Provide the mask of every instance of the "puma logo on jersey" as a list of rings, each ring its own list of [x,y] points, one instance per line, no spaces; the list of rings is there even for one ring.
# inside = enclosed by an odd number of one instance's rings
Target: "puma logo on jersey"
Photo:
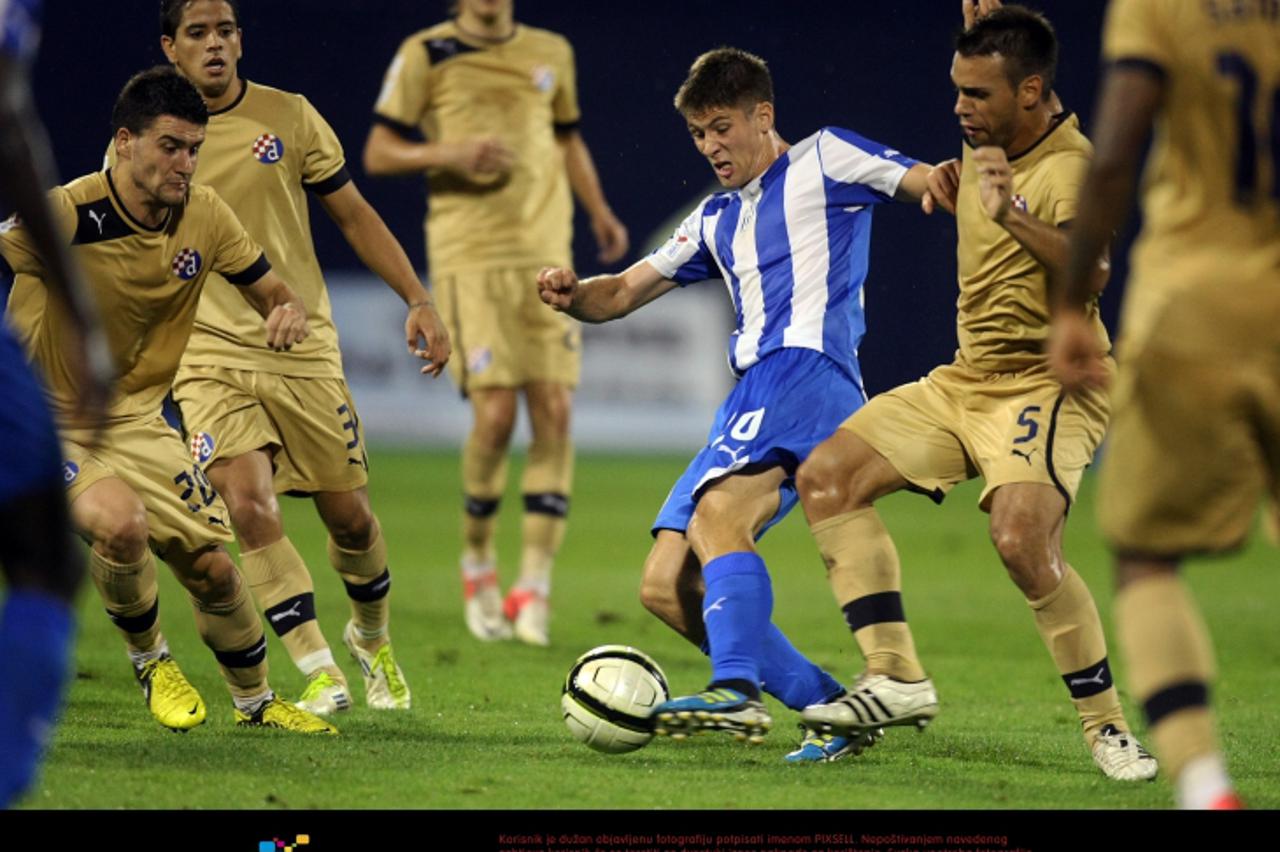
[[[95,223],[98,229],[99,235],[103,234],[104,223],[106,219],[106,212],[100,214],[93,210],[89,210],[88,215]]]
[[[1032,455],[1036,452],[1036,448],[1033,448],[1026,452],[1021,451],[1017,449],[1012,449],[1011,454],[1023,457],[1029,465],[1032,463]]]

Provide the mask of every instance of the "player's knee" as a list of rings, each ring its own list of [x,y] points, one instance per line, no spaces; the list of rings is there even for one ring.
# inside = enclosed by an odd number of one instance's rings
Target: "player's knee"
[[[94,531],[94,544],[106,558],[118,563],[126,564],[136,562],[144,556],[149,542],[149,529],[145,509],[140,502],[121,506],[103,519]]]
[[[687,531],[688,540],[702,565],[727,552],[752,548],[753,535],[742,512],[742,507],[729,496],[712,491],[699,500]]]
[[[190,594],[202,603],[209,604],[227,601],[233,599],[238,589],[238,578],[235,566],[228,554],[220,548],[205,551],[198,556],[189,560],[180,577],[184,586]]]
[[[515,424],[515,407],[501,402],[494,402],[476,408],[472,434],[473,439],[486,449],[492,451],[504,450],[510,443]]]
[[[340,518],[327,520],[327,526],[330,534],[336,544],[343,549],[354,551],[368,550],[373,544],[377,528],[375,518],[368,506],[358,504]]]
[[[536,437],[543,437],[548,440],[566,440],[569,434],[571,417],[571,399],[568,391],[548,393],[539,397],[536,405],[531,406],[531,418]]]
[[[1046,537],[1035,530],[1014,520],[1001,522],[993,521],[990,531],[992,542],[1011,579],[1023,590],[1038,586],[1042,574],[1049,569],[1050,546]]]
[[[826,517],[852,509],[859,499],[854,490],[857,480],[855,466],[825,443],[818,446],[797,470],[796,479],[797,492],[808,515]]]
[[[261,493],[248,489],[232,488],[223,493],[233,525],[242,545],[249,549],[254,549],[274,543],[283,535],[283,527],[278,500],[274,493]]]

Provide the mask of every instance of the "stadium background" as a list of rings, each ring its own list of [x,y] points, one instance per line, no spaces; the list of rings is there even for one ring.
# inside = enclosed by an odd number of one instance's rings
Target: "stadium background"
[[[899,0],[893,3],[776,3],[748,0],[725,4],[700,0],[605,3],[525,0],[516,4],[517,20],[563,33],[576,48],[584,133],[614,209],[632,232],[632,260],[712,187],[713,178],[671,106],[671,97],[697,53],[727,43],[765,56],[774,74],[781,135],[794,143],[824,124],[842,125],[928,162],[959,155],[960,145],[948,72],[960,5],[952,0]],[[294,3],[243,1],[244,56],[239,70],[245,78],[306,94],[338,131],[358,185],[391,226],[420,271],[425,265],[421,225],[425,197],[420,179],[368,179],[359,163],[373,105],[387,64],[403,37],[445,17],[446,0],[322,0]],[[717,282],[666,297],[623,323],[586,330],[586,367],[576,428],[581,446],[612,449],[663,448],[686,451],[702,440],[709,414],[730,384],[722,348],[732,320],[722,285]],[[64,180],[98,168],[108,135],[111,103],[129,74],[161,60],[155,2],[48,4],[45,38],[36,71],[37,96]],[[869,394],[915,378],[950,357],[954,349],[955,256],[953,219],[945,214],[929,218],[904,205],[876,213],[866,296],[869,329],[860,353]],[[467,410],[447,383],[422,381],[393,335],[402,314],[396,297],[369,277],[328,217],[313,205],[313,226],[319,257],[331,283],[349,376],[371,440],[454,446],[466,426]],[[1103,0],[1048,0],[1038,4],[1057,26],[1062,47],[1057,88],[1064,103],[1088,124],[1096,85]],[[580,273],[601,272],[590,231],[579,210],[574,251]],[[1121,257],[1104,304],[1112,328],[1124,269]]]

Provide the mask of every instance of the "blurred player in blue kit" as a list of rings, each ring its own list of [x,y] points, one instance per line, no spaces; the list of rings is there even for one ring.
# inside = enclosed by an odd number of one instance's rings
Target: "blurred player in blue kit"
[[[706,444],[674,486],[652,527],[656,541],[645,563],[642,599],[648,609],[711,656],[712,678],[705,692],[673,699],[654,710],[656,732],[680,738],[700,729],[723,730],[757,743],[773,723],[760,698],[761,687],[794,710],[844,694],[840,684],[798,652],[772,622],[772,588],[764,562],[755,550],[755,540],[796,505],[793,474],[812,448],[866,401],[856,350],[865,329],[861,292],[865,274],[873,205],[895,200],[917,201],[923,196],[931,168],[845,129],[827,127],[791,146],[776,132],[772,80],[763,60],[741,50],[721,47],[697,58],[674,101],[700,154],[708,160],[724,190],[705,198],[684,220],[664,246],[620,274],[579,281],[571,269],[544,269],[538,279],[543,302],[582,321],[601,322],[621,317],[679,286],[714,278],[725,280],[738,322],[729,342],[729,362],[739,382],[717,412]],[[856,752],[875,738],[873,729],[851,737],[807,734],[791,761],[824,761]]]
[[[10,806],[32,781],[43,746],[52,728],[68,676],[74,624],[71,606],[85,571],[73,539],[63,483],[60,447],[42,389],[28,365],[23,351],[6,328],[0,325],[0,381],[6,400],[0,408],[0,564],[9,587],[0,615],[0,807]],[[110,373],[110,358],[78,271],[65,250],[43,194],[54,183],[44,131],[31,100],[28,71],[39,37],[40,0],[0,0],[0,192],[16,216],[0,225],[0,231],[10,229],[20,216],[40,252],[52,293],[63,302],[77,333],[60,343],[69,350],[67,363],[80,372],[82,413],[94,420],[100,417]],[[7,289],[13,275],[0,256],[0,285]]]

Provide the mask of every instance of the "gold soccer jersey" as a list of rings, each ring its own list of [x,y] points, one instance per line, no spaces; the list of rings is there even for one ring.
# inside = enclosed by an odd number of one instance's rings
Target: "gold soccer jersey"
[[[407,137],[419,130],[432,142],[455,143],[479,137],[497,137],[515,152],[515,164],[509,176],[494,180],[472,179],[441,170],[428,172],[429,208],[426,225],[429,263],[433,275],[473,268],[512,268],[570,264],[572,204],[562,153],[554,137],[557,129],[573,129],[579,119],[572,48],[563,37],[519,24],[512,38],[492,45],[467,38],[452,21],[418,32],[404,41],[389,68],[375,108],[376,120]]]
[[[972,165],[971,148],[965,147],[957,206],[959,294],[957,324],[959,359],[979,369],[998,373],[1023,369],[1045,363],[1043,347],[1048,335],[1047,270],[981,207],[978,169]],[[1079,194],[1092,149],[1073,114],[1062,118],[1029,150],[1009,160],[1013,176],[1013,205],[1043,221],[1058,227],[1074,218]],[[1092,311],[1099,337],[1107,349],[1110,345],[1095,306]]]
[[[304,377],[342,378],[342,364],[329,299],[311,237],[307,192],[324,195],[342,188],[350,179],[341,145],[334,132],[305,97],[245,81],[239,98],[228,107],[212,113],[193,182],[213,187],[263,248],[273,267],[307,305],[311,335],[282,356],[266,347],[259,316],[231,288],[209,287],[201,302],[183,366],[215,366]],[[114,149],[108,152],[107,163],[114,162]]]
[[[1164,78],[1165,90],[1144,179],[1142,235],[1135,246],[1122,321],[1122,354],[1143,348],[1158,322],[1161,340],[1182,345],[1189,351],[1280,339],[1280,147],[1276,142],[1280,117],[1280,11],[1276,3],[1246,0],[1171,3],[1146,0],[1119,0],[1110,6],[1104,36],[1104,54],[1108,62],[1146,66]]]
[[[110,170],[86,176],[50,192],[51,203],[85,272],[104,326],[118,374],[108,412],[108,424],[156,416],[188,342],[205,278],[215,271],[227,280],[216,284],[238,299],[231,284],[250,285],[271,269],[263,253],[219,196],[207,187],[193,187],[184,206],[173,209],[164,225],[152,230],[131,217],[117,195]],[[10,318],[42,372],[55,409],[64,427],[81,389],[75,386],[60,343],[74,333],[64,312],[45,302],[41,263],[24,228],[12,227],[0,231],[0,249],[18,275],[10,299]],[[258,316],[258,337],[265,346],[265,331]]]

